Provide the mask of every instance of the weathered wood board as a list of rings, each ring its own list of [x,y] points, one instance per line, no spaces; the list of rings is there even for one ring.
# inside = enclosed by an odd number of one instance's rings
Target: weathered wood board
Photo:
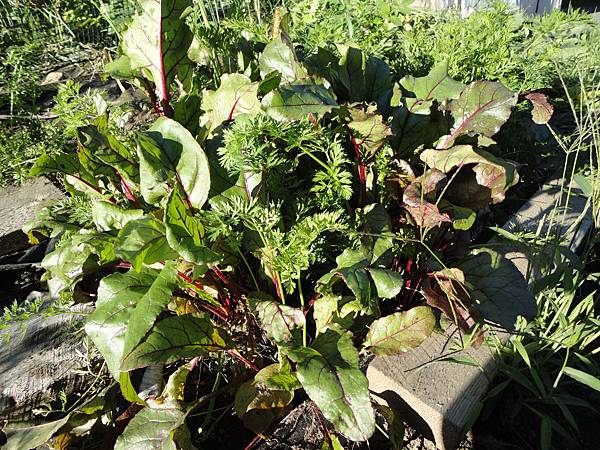
[[[445,450],[453,449],[463,437],[473,412],[485,394],[496,372],[495,353],[488,347],[482,345],[479,349],[467,348],[456,352],[459,336],[456,327],[452,326],[443,333],[432,335],[417,349],[398,356],[377,356],[370,364],[367,371],[370,389],[380,401],[400,411],[417,430],[434,440],[438,448]],[[534,231],[539,230],[565,237],[565,241],[574,252],[579,248],[593,226],[591,211],[585,209],[587,201],[578,188],[574,187],[570,194],[565,190],[561,190],[561,180],[548,183],[534,195],[504,227],[508,230]],[[539,263],[524,253],[516,246],[506,245],[501,251],[531,283],[540,276]],[[469,360],[477,365],[465,365],[446,359],[450,357]],[[498,329],[495,334],[503,341],[511,336],[506,330]],[[568,199],[568,206],[555,208],[556,205],[567,205]]]
[[[35,217],[39,210],[46,205],[49,201],[64,198],[64,194],[50,182],[44,178],[35,178],[20,186],[10,186],[0,190],[0,255],[4,255],[22,250],[29,246],[27,237],[21,230],[24,224]]]
[[[42,311],[23,321],[17,321],[0,331],[0,422],[6,419],[9,423],[30,420],[34,408],[38,408],[43,404],[57,399],[61,390],[68,394],[85,387],[88,377],[75,372],[86,367],[89,361],[84,343],[82,330],[85,307],[79,307],[70,312],[47,317]]]

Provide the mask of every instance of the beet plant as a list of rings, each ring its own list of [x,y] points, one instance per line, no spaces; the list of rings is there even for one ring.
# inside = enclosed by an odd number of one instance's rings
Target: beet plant
[[[191,394],[185,380],[203,360],[227,361],[234,376],[227,387],[209,395],[235,395],[234,410],[249,429],[264,434],[303,395],[312,400],[337,433],[352,441],[367,441],[375,431],[375,416],[367,380],[358,363],[362,354],[394,355],[416,348],[438,327],[438,309],[466,333],[477,331],[487,322],[513,327],[516,306],[531,300],[526,284],[516,269],[492,249],[469,250],[470,230],[478,229],[490,205],[502,202],[508,189],[520,181],[515,163],[495,156],[493,137],[507,120],[519,96],[497,82],[478,81],[465,85],[448,77],[444,64],[420,78],[408,76],[394,83],[388,64],[355,48],[342,49],[341,55],[327,49],[299,58],[279,15],[274,22],[271,41],[265,44],[240,37],[239,73],[223,73],[216,85],[202,84],[202,73],[211,68],[197,55],[210,54],[192,35],[186,23],[187,0],[141,0],[139,12],[124,33],[119,58],[106,66],[109,74],[146,91],[153,112],[148,123],[116,132],[111,124],[111,106],[104,109],[94,122],[78,129],[77,152],[40,157],[31,175],[62,174],[67,191],[91,199],[93,223],[72,223],[47,214],[25,228],[33,239],[40,233],[61,238],[57,246],[43,261],[50,293],[79,301],[95,299],[95,311],[88,316],[84,329],[101,354],[122,395],[136,412],[116,442],[116,448],[192,448],[194,438],[186,424],[187,417],[207,406],[207,398]],[[159,366],[169,374],[165,387],[154,396],[140,390],[140,375]],[[545,102],[536,98],[536,114],[544,120]],[[68,429],[68,419],[63,420],[50,433]]]

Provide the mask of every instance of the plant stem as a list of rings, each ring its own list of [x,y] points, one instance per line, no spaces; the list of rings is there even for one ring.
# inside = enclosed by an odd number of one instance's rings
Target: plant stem
[[[301,277],[300,272],[298,272],[297,281],[298,288],[300,301],[303,312],[304,312],[305,308],[305,302],[302,290],[301,281]],[[305,348],[307,345],[307,328],[306,321],[305,319],[303,326],[303,344]]]

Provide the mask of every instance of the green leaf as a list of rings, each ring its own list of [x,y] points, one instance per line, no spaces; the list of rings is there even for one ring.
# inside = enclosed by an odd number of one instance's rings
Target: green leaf
[[[169,88],[176,76],[183,85],[189,84],[194,66],[186,55],[192,41],[192,34],[185,21],[186,9],[191,6],[191,0],[141,0],[137,14],[123,34],[120,49],[130,59],[130,69],[148,71],[151,75],[160,100],[169,99]]]
[[[171,248],[188,261],[198,264],[213,265],[221,259],[219,255],[203,245],[204,232],[204,228],[200,220],[194,216],[185,202],[185,198],[183,192],[179,186],[176,186],[169,196],[166,206],[164,219],[166,231],[166,238]]]
[[[100,264],[106,263],[114,260],[115,256],[113,250],[113,237],[109,235],[101,233],[83,233],[79,234],[73,234],[64,236],[56,247],[55,250],[45,256],[41,264],[44,269],[63,283],[65,288],[73,286],[87,273],[92,272],[98,269]]]
[[[288,41],[284,41],[281,36],[277,36],[270,42],[266,46],[259,58],[259,67],[262,78],[274,71],[281,73],[281,80],[286,83],[290,83],[303,78],[307,77],[307,73],[297,59],[293,47]]]
[[[293,391],[302,387],[301,386],[296,375],[291,370],[289,362],[286,358],[282,358],[283,362],[280,364],[275,363],[265,367],[258,372],[255,376],[255,380],[263,384],[266,388],[274,390],[280,390]]]
[[[180,427],[187,427],[184,422],[188,412],[182,408],[172,407],[165,407],[158,409],[146,407],[135,415],[123,432],[117,439],[114,450],[153,450],[157,449],[166,450],[176,450],[180,448],[174,441],[176,430]]]
[[[174,111],[174,120],[179,123],[193,135],[197,134],[200,126],[201,106],[201,96],[195,93],[191,93],[179,97],[176,102],[172,102],[172,106]]]
[[[95,223],[99,230],[104,231],[109,231],[120,230],[129,222],[141,218],[143,215],[143,210],[139,209],[126,209],[105,201],[95,201],[92,206],[92,216]]]
[[[156,204],[162,200],[170,190],[169,186],[176,182],[181,185],[186,197],[186,202],[192,207],[200,209],[207,199],[210,187],[210,177],[208,161],[204,151],[188,130],[178,123],[166,117],[159,117],[146,133],[138,133],[138,153],[140,160],[140,175],[141,191],[144,198],[148,203]]]
[[[164,309],[171,299],[172,293],[177,286],[176,282],[177,274],[174,261],[169,261],[154,280],[144,295],[138,301],[132,314],[133,320],[129,322],[124,341],[124,355],[129,354],[152,328],[158,316]]]
[[[435,326],[436,320],[431,308],[424,306],[418,306],[404,312],[400,312],[384,317],[373,322],[370,327],[364,343],[364,348],[377,355],[396,355],[407,351],[417,347],[431,334]]]
[[[281,86],[275,90],[268,93],[262,100],[262,107],[272,118],[282,121],[290,121],[304,119],[310,114],[323,114],[331,111],[337,104],[330,92],[324,86],[311,82],[296,82]]]
[[[132,314],[140,299],[145,295],[157,276],[158,271],[140,272],[130,271],[126,273],[116,273],[103,278],[100,282],[95,311],[88,316],[85,327],[85,331],[102,355],[106,362],[109,370],[115,379],[119,380],[119,369],[125,346],[125,337],[128,325],[132,319]]]
[[[415,77],[408,75],[400,80],[401,86],[408,92],[413,94],[420,103],[419,107],[426,105],[431,106],[431,101],[434,100],[441,102],[451,99],[455,99],[459,97],[461,93],[465,88],[464,84],[450,78],[447,71],[447,61],[432,68],[427,76],[419,77]],[[415,111],[415,105],[411,108]]]
[[[260,111],[260,103],[257,96],[258,88],[258,83],[252,82],[247,76],[240,74],[223,74],[221,78],[221,83],[219,87],[216,91],[204,91],[203,98],[202,107],[206,114],[201,118],[201,123],[211,130],[226,122],[233,120],[242,115],[257,115]]]
[[[469,208],[452,205],[443,209],[450,214],[452,221],[453,228],[459,230],[468,230],[472,227],[475,222],[477,216],[476,212]]]
[[[363,150],[364,155],[368,159],[373,158],[377,152],[386,142],[388,138],[392,133],[390,128],[384,123],[383,118],[376,110],[376,105],[369,105],[366,111],[356,107],[348,109],[349,117],[348,127],[353,131],[353,137],[356,142]]]
[[[125,146],[109,133],[108,128],[108,116],[101,116],[96,122],[96,125],[88,125],[77,129],[79,147],[78,151],[80,160],[85,166],[85,161],[92,166],[86,166],[88,172],[96,174],[101,173],[114,178],[115,174],[119,174],[129,181],[137,183],[139,178],[139,168],[134,156]]]
[[[465,283],[468,288],[472,303],[485,319],[500,325],[508,330],[514,330],[516,318],[520,315],[529,320],[536,315],[536,304],[535,299],[528,289],[527,283],[515,265],[500,254],[490,249],[483,248],[474,251],[457,266],[465,275]]]
[[[165,260],[175,259],[179,256],[167,243],[165,227],[163,223],[154,217],[148,216],[144,216],[139,219],[133,220],[128,222],[119,233],[115,245],[115,252],[116,256],[130,262],[135,270],[140,271],[144,264],[149,265]]]
[[[14,428],[8,427],[3,430],[6,435],[7,441],[1,448],[5,450],[25,450],[37,448],[45,443],[63,426],[69,421],[69,414],[62,419],[30,427],[18,428]]]
[[[373,57],[368,57],[361,50],[350,47],[336,65],[331,63],[328,80],[330,79],[334,91],[340,100],[352,102],[381,102],[381,97],[391,91],[392,87],[392,79],[389,66],[383,60]]]
[[[227,334],[222,330],[214,326],[209,318],[200,318],[188,315],[169,317],[158,322],[147,337],[129,353],[125,356],[121,365],[121,370],[128,371],[142,367],[159,364],[169,364],[184,358],[198,356],[213,352],[227,349],[231,347],[230,340]]]
[[[510,116],[512,109],[517,103],[518,95],[507,88],[500,83],[488,81],[475,81],[466,87],[458,99],[452,101],[448,107],[454,120],[454,125],[450,135],[443,137],[437,148],[449,148],[458,136],[469,134],[478,134],[491,137],[497,133]]]
[[[600,379],[589,374],[583,371],[569,367],[565,367],[563,371],[566,375],[583,384],[599,392],[600,392]]]
[[[472,165],[476,183],[487,189],[483,194],[483,200],[487,198],[487,202],[498,203],[504,200],[507,189],[514,185],[520,180],[514,164],[496,157],[488,152],[481,150],[475,151],[471,145],[458,145],[446,150],[440,150],[430,149],[423,151],[420,157],[429,167],[439,170],[444,173],[448,173],[454,169]],[[456,191],[454,200],[450,195],[449,200],[462,206],[473,207],[472,209],[479,209],[488,204],[484,201],[470,199],[466,194],[469,190],[463,187],[458,188],[460,180],[468,183],[469,179],[459,178],[457,182],[455,178],[452,191]],[[463,203],[458,203],[461,199]]]
[[[76,154],[61,154],[55,155],[43,154],[35,162],[30,171],[30,177],[38,176],[47,174],[60,173],[68,175],[71,175],[79,173],[81,166]]]
[[[243,417],[249,411],[255,409],[264,409],[281,408],[286,406],[293,400],[294,394],[293,390],[279,390],[269,388],[259,379],[265,375],[258,372],[254,379],[243,384],[236,393],[234,407],[238,417]]]
[[[252,310],[265,331],[268,337],[274,344],[287,346],[296,343],[302,342],[301,330],[305,325],[305,317],[302,310],[288,306],[282,304],[273,300],[265,300],[261,298],[251,297],[248,300]]]
[[[336,428],[346,437],[354,441],[363,441],[371,437],[375,428],[375,418],[369,395],[368,381],[358,366],[358,352],[353,346],[350,334],[336,329],[331,328],[318,335],[310,348],[304,347],[298,347],[290,349],[289,356],[297,365],[297,376],[309,397],[319,407],[325,418],[332,422]]]
[[[375,268],[371,267],[372,268],[366,268],[376,288],[378,297],[386,299],[390,299],[396,297],[403,287],[403,278],[399,273],[388,269]]]
[[[404,447],[404,441],[405,429],[404,424],[400,417],[391,408],[375,403],[375,408],[385,419],[387,423],[387,431],[390,442],[392,446],[390,450],[402,450]]]

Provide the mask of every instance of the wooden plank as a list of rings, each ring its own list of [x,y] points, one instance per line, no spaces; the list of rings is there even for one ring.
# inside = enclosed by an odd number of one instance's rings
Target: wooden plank
[[[24,224],[35,217],[39,210],[46,205],[49,201],[64,198],[64,194],[48,180],[40,177],[32,179],[22,186],[10,186],[0,190],[0,256],[22,250],[29,246],[27,237],[21,230]]]
[[[370,389],[378,400],[398,410],[412,426],[434,441],[440,450],[454,449],[463,436],[473,412],[487,391],[496,372],[495,353],[487,347],[460,349],[460,337],[456,328],[452,326],[443,333],[431,335],[419,348],[398,356],[377,356],[370,364],[367,371]],[[587,201],[579,189],[574,187],[571,193],[560,189],[562,182],[558,180],[546,185],[533,196],[505,226],[507,230],[533,231],[546,229],[551,234],[564,235],[572,250],[579,248],[593,226],[590,208],[586,209]],[[526,255],[515,245],[506,245],[501,251],[530,282],[534,282],[541,274],[539,264]],[[493,331],[501,341],[508,339],[511,334],[499,328]],[[454,362],[448,358],[467,360],[476,365],[467,365]]]
[[[82,320],[84,316],[79,313],[90,311],[88,306],[78,305],[70,312],[46,317],[43,311],[23,321],[16,321],[0,332],[0,422],[7,419],[10,423],[27,421],[32,418],[34,408],[38,408],[45,403],[56,400],[61,391],[69,394],[86,386],[89,378],[75,371],[84,368],[89,364],[83,339]]]

